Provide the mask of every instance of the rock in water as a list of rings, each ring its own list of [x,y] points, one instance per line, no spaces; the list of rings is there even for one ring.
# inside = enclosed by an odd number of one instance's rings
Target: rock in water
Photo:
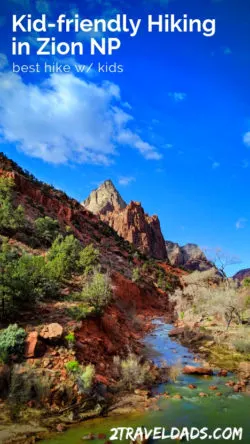
[[[198,375],[213,375],[213,372],[211,368],[207,367],[208,368],[204,367],[205,368],[201,367],[189,366],[185,366],[183,369],[183,374]]]

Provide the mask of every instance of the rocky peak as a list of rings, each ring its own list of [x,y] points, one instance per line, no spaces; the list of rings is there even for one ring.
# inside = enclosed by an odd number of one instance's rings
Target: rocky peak
[[[115,210],[124,209],[127,205],[125,201],[124,201],[111,180],[107,180],[98,187],[98,188],[92,191],[89,196],[82,204],[86,208],[90,211],[95,214],[106,214],[107,212],[111,212]]]
[[[176,266],[182,266],[187,269],[191,271],[197,270],[204,271],[208,269],[213,267],[213,264],[208,260],[203,252],[198,245],[189,243],[181,247],[178,243],[176,243],[169,241],[165,242],[168,258],[171,265]]]

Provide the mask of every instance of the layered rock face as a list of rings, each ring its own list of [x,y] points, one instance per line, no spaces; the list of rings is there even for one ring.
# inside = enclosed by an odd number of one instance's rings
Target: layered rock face
[[[90,211],[95,214],[106,214],[107,212],[111,212],[115,210],[124,209],[127,205],[125,201],[122,198],[119,193],[114,186],[111,180],[107,180],[97,189],[92,191],[90,195],[82,204],[85,207]]]
[[[207,259],[205,255],[199,247],[195,244],[187,244],[184,246],[180,246],[179,244],[168,241],[165,242],[167,254],[171,265],[176,266],[182,266],[188,270],[192,271],[196,270],[203,271],[207,270],[213,267],[213,264]]]
[[[122,237],[132,243],[142,252],[158,259],[166,259],[167,256],[164,239],[161,230],[159,220],[157,216],[148,216],[144,211],[140,203],[133,201],[122,210],[120,209],[100,215],[102,219],[106,222]]]
[[[157,259],[167,259],[167,254],[164,239],[161,230],[159,220],[157,216],[148,216],[144,211],[140,203],[132,201],[128,206],[110,180],[103,183],[99,188],[93,191],[90,195],[83,203],[84,207],[95,214],[99,214],[102,220],[110,225],[118,234],[131,243],[133,243],[140,251]]]

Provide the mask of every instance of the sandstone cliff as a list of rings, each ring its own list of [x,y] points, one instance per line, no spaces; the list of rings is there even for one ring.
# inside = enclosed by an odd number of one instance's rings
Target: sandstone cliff
[[[114,186],[111,180],[107,180],[97,189],[92,191],[89,197],[81,204],[90,211],[95,214],[104,214],[109,211],[119,210],[120,209],[124,209],[127,205],[118,192]]]
[[[179,244],[169,241],[165,241],[168,258],[171,265],[176,266],[181,266],[191,271],[197,270],[204,271],[208,269],[213,267],[213,264],[207,259],[205,255],[199,247],[195,244],[187,244],[184,246],[180,246]]]
[[[121,236],[137,247],[140,251],[157,259],[166,259],[167,256],[164,239],[161,230],[159,220],[157,216],[148,216],[144,211],[140,203],[133,201],[123,209],[118,209],[112,212],[108,212],[105,214],[101,214],[102,220],[106,222]]]
[[[129,205],[126,204],[110,180],[103,183],[99,188],[91,192],[90,196],[83,202],[84,207],[95,214],[99,214],[102,220],[107,223],[123,238],[136,246],[141,252],[149,255],[157,259],[167,259],[167,254],[164,239],[161,230],[159,220],[157,216],[150,216],[145,213],[140,203],[132,201]]]

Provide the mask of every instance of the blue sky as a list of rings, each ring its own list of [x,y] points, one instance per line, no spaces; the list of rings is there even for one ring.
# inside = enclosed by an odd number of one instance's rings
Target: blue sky
[[[122,0],[59,2],[20,0],[8,0],[0,9],[0,65],[1,69],[0,92],[0,128],[1,150],[39,178],[54,185],[81,201],[105,179],[111,178],[125,199],[141,201],[146,211],[151,214],[158,214],[165,238],[182,244],[193,242],[206,249],[211,257],[218,248],[231,264],[226,268],[229,275],[241,268],[250,267],[249,241],[250,237],[250,207],[249,202],[250,174],[250,7],[245,0],[206,0],[138,1],[135,5]],[[180,17],[185,13],[191,18],[216,18],[216,34],[210,38],[198,33],[148,33],[143,24],[135,38],[121,35],[122,47],[112,56],[90,57],[87,53],[81,57],[58,56],[36,57],[35,33],[28,36],[32,49],[31,56],[11,57],[11,14],[31,14],[36,19],[43,11],[53,21],[62,12],[69,17],[77,13],[83,18],[113,17],[118,13],[127,13],[130,18],[142,18],[144,24],[148,14],[174,14]],[[48,62],[94,64],[89,74],[54,74],[34,73],[12,74],[12,63],[31,64]],[[123,65],[124,73],[96,73],[97,62]],[[86,43],[89,37],[72,35],[54,35],[61,40],[80,38]]]

